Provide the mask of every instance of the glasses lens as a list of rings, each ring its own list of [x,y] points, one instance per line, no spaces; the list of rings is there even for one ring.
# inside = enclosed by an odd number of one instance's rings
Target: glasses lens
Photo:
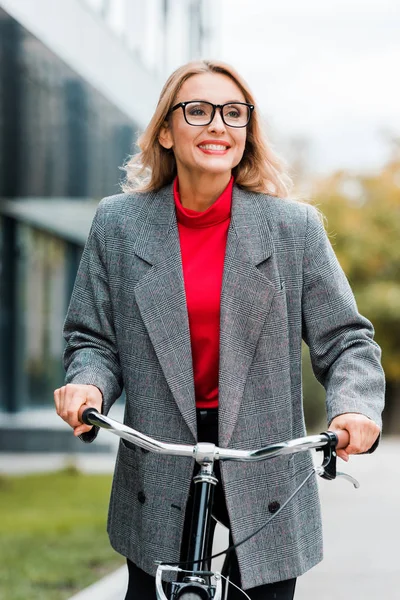
[[[197,101],[192,102],[188,102],[185,107],[186,118],[189,124],[196,125],[205,125],[210,123],[212,115],[213,109],[212,103]]]
[[[223,107],[223,117],[226,124],[233,127],[241,127],[247,125],[250,115],[250,111],[249,107],[243,104],[236,104],[228,104]]]

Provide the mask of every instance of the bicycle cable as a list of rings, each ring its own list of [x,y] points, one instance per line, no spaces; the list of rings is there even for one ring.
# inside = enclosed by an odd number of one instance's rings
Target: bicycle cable
[[[302,488],[316,471],[314,467],[313,469],[303,481],[273,515],[260,527],[254,532],[239,542],[230,546],[225,550],[213,555],[204,558],[195,562],[203,563],[203,564],[223,555],[227,555],[256,535],[263,529],[272,522],[273,519],[278,516],[281,512]],[[178,566],[178,567],[193,564],[193,561],[182,561],[174,563],[157,561],[156,564],[163,566],[169,566],[173,567]]]
[[[227,582],[228,586],[231,585],[237,589],[241,593],[245,596],[246,599],[251,600],[250,596],[242,589],[237,585],[232,582],[226,577],[220,573],[218,573],[220,577],[224,579]]]

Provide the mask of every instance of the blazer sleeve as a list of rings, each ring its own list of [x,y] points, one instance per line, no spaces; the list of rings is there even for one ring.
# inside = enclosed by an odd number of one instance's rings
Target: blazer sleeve
[[[347,412],[360,413],[372,419],[378,426],[382,427],[381,415],[384,405],[385,379],[380,360],[381,356],[381,349],[373,339],[374,331],[372,324],[358,312],[356,302],[348,281],[336,257],[316,209],[311,206],[307,206],[308,215],[303,267],[303,295],[302,300],[303,338],[309,347],[314,374],[326,391],[327,418],[329,425],[334,417]]]
[[[92,384],[99,388],[103,397],[102,413],[107,414],[114,401],[122,394],[122,377],[117,345],[107,270],[104,215],[104,200],[99,205],[83,252],[63,330],[66,346],[63,357],[66,374],[65,383],[84,384]],[[94,428],[89,432],[80,436],[83,441],[91,442],[97,434],[99,428]]]

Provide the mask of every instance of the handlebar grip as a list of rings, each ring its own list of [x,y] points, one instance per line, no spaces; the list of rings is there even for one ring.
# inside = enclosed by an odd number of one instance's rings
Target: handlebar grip
[[[350,435],[348,431],[346,430],[336,430],[332,432],[337,436],[338,442],[336,446],[337,450],[345,448],[349,445],[350,439]]]
[[[87,425],[92,425],[90,418],[91,415],[99,414],[99,412],[96,408],[92,407],[87,407],[82,410],[83,406],[79,411],[78,417],[81,422]]]

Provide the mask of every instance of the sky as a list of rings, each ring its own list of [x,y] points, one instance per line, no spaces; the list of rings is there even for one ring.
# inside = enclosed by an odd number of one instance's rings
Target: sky
[[[377,170],[386,162],[392,149],[389,138],[400,134],[400,0],[251,0],[220,0],[219,23],[212,25],[217,34],[218,56],[233,65],[245,78],[255,94],[257,103],[266,121],[268,135],[278,151],[284,154],[290,145],[290,140],[307,140],[304,155],[311,171],[322,174],[341,168],[357,171]]]

